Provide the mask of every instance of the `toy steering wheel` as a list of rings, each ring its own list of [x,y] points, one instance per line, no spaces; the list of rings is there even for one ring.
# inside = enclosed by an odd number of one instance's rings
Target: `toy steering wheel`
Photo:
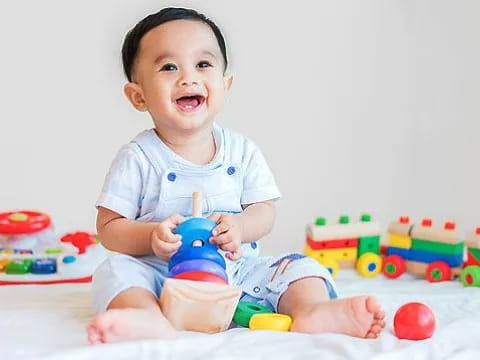
[[[22,211],[15,211],[0,213],[0,234],[14,235],[34,233],[45,229],[49,227],[51,223],[50,217],[44,213],[33,211],[20,210]]]

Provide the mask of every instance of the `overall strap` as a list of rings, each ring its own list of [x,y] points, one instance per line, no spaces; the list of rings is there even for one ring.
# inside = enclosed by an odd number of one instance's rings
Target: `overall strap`
[[[132,142],[132,143],[136,144],[152,166],[160,178],[169,167],[172,163],[172,152],[167,149],[165,144],[161,141],[155,133],[153,129],[149,130],[146,130],[139,134]]]

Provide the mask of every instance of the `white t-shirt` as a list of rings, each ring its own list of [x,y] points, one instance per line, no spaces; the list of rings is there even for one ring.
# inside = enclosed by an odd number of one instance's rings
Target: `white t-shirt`
[[[202,209],[205,217],[215,212],[228,213],[237,213],[242,211],[241,205],[277,199],[281,196],[271,172],[261,152],[252,141],[235,132],[220,127],[214,123],[213,132],[216,144],[216,153],[212,161],[204,166],[189,162],[172,151],[157,135],[153,129],[143,131],[131,142],[122,147],[115,158],[108,173],[101,193],[96,204],[114,211],[127,218],[142,221],[161,221],[175,212],[187,217],[192,215],[192,192],[201,191],[203,200]]]

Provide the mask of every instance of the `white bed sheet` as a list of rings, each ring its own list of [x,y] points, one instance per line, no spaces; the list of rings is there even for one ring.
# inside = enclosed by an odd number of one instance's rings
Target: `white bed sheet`
[[[371,293],[377,296],[383,305],[388,317],[386,329],[377,340],[357,339],[335,334],[309,335],[294,333],[281,333],[266,331],[251,331],[247,329],[232,329],[223,333],[212,335],[187,333],[177,340],[167,341],[143,341],[93,346],[86,344],[85,328],[93,316],[90,301],[90,284],[7,286],[0,287],[0,359],[28,359],[32,358],[53,359],[176,359],[270,359],[409,359],[480,359],[480,288],[463,288],[458,281],[434,284],[407,276],[395,281],[385,279],[382,275],[374,279],[364,279],[349,269],[340,273],[337,282],[342,296],[346,296]],[[427,304],[434,310],[437,320],[437,329],[432,339],[417,342],[398,340],[392,333],[392,321],[395,310],[402,304],[411,301],[419,301]]]

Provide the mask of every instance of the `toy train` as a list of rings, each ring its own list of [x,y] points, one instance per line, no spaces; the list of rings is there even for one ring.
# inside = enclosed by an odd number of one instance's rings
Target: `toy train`
[[[452,222],[446,222],[442,228],[434,227],[431,219],[423,219],[421,223],[417,225],[410,223],[410,218],[403,216],[388,226],[388,243],[380,246],[380,228],[377,222],[372,222],[369,214],[364,214],[357,223],[350,223],[349,218],[345,216],[340,217],[339,223],[327,225],[325,218],[317,218],[316,222],[307,226],[305,254],[312,257],[328,268],[332,275],[336,275],[339,268],[350,268],[355,267],[362,276],[373,277],[382,272],[387,278],[394,279],[400,277],[404,272],[425,276],[428,281],[433,282],[450,280],[459,275],[463,286],[480,286],[480,227],[463,241],[456,230],[456,225]]]
[[[78,232],[66,234],[58,240],[54,233],[51,219],[47,214],[36,211],[23,210],[0,213],[0,285],[37,284],[49,284],[79,282],[89,282],[94,271],[98,264],[106,258],[106,250],[98,242],[95,235],[85,232]]]
[[[459,275],[464,286],[480,286],[480,228],[477,228],[475,234],[468,235],[465,241],[458,234],[455,223],[450,221],[445,222],[443,227],[434,227],[431,219],[423,219],[420,224],[411,224],[409,218],[403,216],[388,226],[388,243],[385,249],[386,256],[383,262],[383,274],[390,279],[397,278],[406,272],[418,275],[424,275],[429,282],[436,282],[450,280]]]

